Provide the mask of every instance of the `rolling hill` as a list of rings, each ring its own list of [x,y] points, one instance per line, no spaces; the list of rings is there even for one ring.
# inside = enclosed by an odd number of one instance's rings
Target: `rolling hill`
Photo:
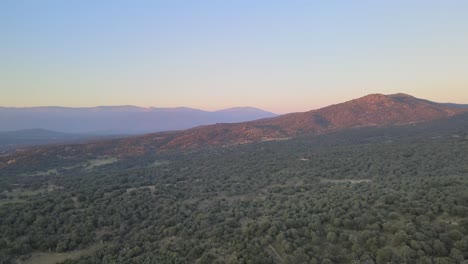
[[[276,117],[247,122],[232,124],[218,124],[199,127],[179,132],[151,134],[127,140],[137,147],[139,140],[149,146],[156,146],[155,150],[188,149],[209,146],[237,144],[269,140],[280,140],[305,135],[316,135],[351,128],[367,126],[378,126],[399,125],[424,122],[451,117],[466,112],[467,109],[432,102],[403,94],[386,95],[378,94],[372,94],[357,99],[319,109],[301,113],[292,113]]]
[[[0,159],[0,167],[5,166],[12,158],[17,161],[35,156],[45,160],[49,157],[66,157],[88,155],[108,155],[120,158],[132,156],[139,156],[149,153],[155,153],[171,151],[190,150],[209,147],[248,143],[261,141],[282,140],[298,137],[319,135],[361,127],[379,127],[405,125],[424,122],[442,120],[460,115],[468,112],[466,108],[455,107],[420,99],[404,94],[385,95],[379,94],[372,94],[357,99],[319,109],[301,113],[293,113],[271,118],[267,118],[254,121],[230,124],[218,124],[203,126],[181,131],[162,132],[111,140],[102,140],[84,144],[79,144],[68,146],[56,146],[36,148],[16,153],[9,157]]]

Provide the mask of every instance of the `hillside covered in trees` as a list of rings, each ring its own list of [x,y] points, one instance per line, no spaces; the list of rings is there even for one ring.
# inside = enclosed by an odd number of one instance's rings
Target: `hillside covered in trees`
[[[63,163],[38,159],[34,166],[27,167],[13,164],[0,170],[0,263],[39,263],[39,258],[48,256],[51,263],[336,263],[467,263],[468,254],[468,116],[464,115],[448,120],[414,125],[360,128],[318,136],[305,136],[287,140],[269,141],[193,150],[149,154],[133,157],[96,156],[93,152],[69,158]],[[52,260],[59,253],[68,257]]]

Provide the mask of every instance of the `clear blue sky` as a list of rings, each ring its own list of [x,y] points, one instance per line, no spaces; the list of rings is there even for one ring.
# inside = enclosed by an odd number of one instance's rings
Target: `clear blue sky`
[[[186,106],[211,110],[235,106],[254,106],[280,113],[308,110],[373,93],[390,93],[403,92],[431,100],[468,103],[468,1],[443,0],[321,1],[226,1],[222,0],[178,1],[124,1],[2,0],[0,4],[0,106],[27,106],[50,105],[74,106],[115,105],[126,104],[163,107]]]

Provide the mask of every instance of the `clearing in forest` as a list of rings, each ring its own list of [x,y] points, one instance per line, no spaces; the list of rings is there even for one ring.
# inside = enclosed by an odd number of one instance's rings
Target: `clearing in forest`
[[[60,253],[54,252],[36,252],[32,253],[30,257],[23,260],[19,259],[15,262],[18,264],[51,264],[60,263],[66,260],[71,259],[71,260],[81,258],[79,257],[90,255],[102,248],[105,244],[95,244],[95,245],[88,247],[84,249],[67,252]]]

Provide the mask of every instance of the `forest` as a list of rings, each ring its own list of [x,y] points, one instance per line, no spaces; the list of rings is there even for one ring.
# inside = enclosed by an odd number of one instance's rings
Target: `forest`
[[[40,263],[34,258],[42,254],[70,253],[69,258],[54,261],[67,264],[102,263],[245,263],[419,263],[423,264],[468,263],[468,130],[442,129],[433,133],[401,127],[393,129],[361,128],[322,136],[304,137],[281,141],[269,141],[180,152],[172,152],[122,159],[87,156],[71,159],[67,163],[43,162],[33,167],[14,166],[0,170],[0,263]]]

